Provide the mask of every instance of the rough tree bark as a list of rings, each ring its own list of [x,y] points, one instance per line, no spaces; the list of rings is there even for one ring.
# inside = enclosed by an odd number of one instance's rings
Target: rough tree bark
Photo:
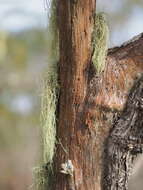
[[[109,51],[107,58],[105,71],[96,76],[96,72],[91,62],[92,50],[91,46],[92,32],[94,22],[95,6],[95,0],[63,0],[58,3],[59,30],[60,46],[59,77],[60,89],[60,95],[58,108],[57,145],[54,160],[54,179],[53,190],[103,190],[107,189],[118,190],[127,190],[127,185],[129,170],[132,164],[132,151],[136,155],[139,151],[134,151],[137,144],[138,132],[141,128],[142,122],[138,126],[137,119],[141,118],[141,114],[136,109],[136,103],[140,97],[140,87],[142,83],[138,83],[134,90],[129,97],[125,111],[121,114],[127,101],[130,90],[136,80],[140,77],[143,70],[143,35],[137,36],[139,37],[120,47],[115,48]],[[66,168],[70,170],[67,174],[61,174],[62,164],[65,164]],[[135,121],[131,122],[126,122],[135,116]],[[126,143],[127,137],[131,137],[136,137],[131,139]],[[134,147],[130,149],[130,143]],[[126,132],[123,136],[122,131]],[[129,129],[127,132],[125,128]],[[142,106],[138,109],[142,109]],[[118,117],[120,117],[118,122]],[[140,150],[140,145],[138,149]]]
[[[106,164],[104,164],[105,167],[103,172],[104,176],[103,180],[102,178],[103,189],[110,190],[128,190],[128,183],[133,167],[133,163],[136,157],[143,152],[143,75],[135,84],[131,90],[130,94],[129,94],[127,102],[123,111],[119,118],[114,124],[106,141],[105,150],[105,152],[104,152]]]

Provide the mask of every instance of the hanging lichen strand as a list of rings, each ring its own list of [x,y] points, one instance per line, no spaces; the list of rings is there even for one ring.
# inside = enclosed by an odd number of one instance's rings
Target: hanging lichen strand
[[[93,37],[92,41],[93,45],[93,52],[92,61],[95,67],[97,74],[101,73],[104,70],[105,66],[105,62],[107,54],[108,45],[109,33],[108,26],[106,21],[105,14],[103,13],[98,13],[95,17],[95,23],[93,33]]]
[[[56,111],[58,96],[59,88],[57,78],[57,63],[59,59],[59,48],[58,31],[56,13],[56,0],[51,1],[53,2],[47,1],[49,7],[48,7],[50,11],[49,17],[48,32],[47,34],[48,38],[48,65],[47,72],[45,72],[44,77],[44,81],[43,86],[44,86],[41,99],[41,119],[42,135],[43,153],[43,157],[42,161],[41,166],[35,168],[34,171],[35,175],[35,179],[34,190],[41,190],[50,189],[51,178],[50,178],[52,170],[52,162],[55,148],[56,138]]]
[[[56,138],[56,110],[58,94],[58,88],[59,90],[57,79],[57,63],[59,59],[58,44],[58,32],[56,18],[56,5],[55,0],[52,3],[50,12],[51,11],[48,29],[48,70],[45,74],[44,83],[44,87],[42,99],[41,112],[41,120],[43,131],[43,145],[44,143],[43,151],[44,163],[51,163],[54,154],[54,150]]]

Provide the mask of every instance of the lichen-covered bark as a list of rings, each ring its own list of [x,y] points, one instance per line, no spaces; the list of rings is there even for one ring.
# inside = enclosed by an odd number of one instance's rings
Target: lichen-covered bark
[[[53,190],[101,190],[111,189],[117,190],[118,187],[113,184],[119,184],[120,179],[119,174],[123,172],[121,180],[127,181],[128,177],[127,171],[131,168],[132,162],[132,156],[129,151],[124,149],[124,147],[122,152],[116,143],[115,147],[117,148],[117,156],[113,155],[114,159],[112,159],[113,163],[111,164],[109,159],[110,157],[110,146],[114,153],[114,142],[106,141],[111,136],[110,131],[113,125],[113,121],[118,118],[123,109],[128,97],[129,92],[137,78],[139,77],[143,70],[143,37],[141,34],[140,38],[121,47],[110,50],[107,58],[105,70],[98,76],[91,62],[92,50],[91,46],[92,32],[94,22],[95,4],[95,0],[62,0],[58,2],[58,17],[60,45],[59,77],[60,89],[60,95],[58,109],[57,134],[57,141],[56,152],[54,158],[54,177]],[[61,164],[67,163],[70,159],[74,169],[72,175],[61,173]],[[114,178],[119,179],[114,181],[107,178],[108,174]],[[118,167],[118,171],[113,170],[112,165]],[[107,157],[105,161],[105,152]],[[103,167],[103,163],[105,163],[105,168]],[[123,183],[125,187],[127,183]],[[124,155],[126,159],[124,162]],[[112,188],[112,183],[114,188]]]

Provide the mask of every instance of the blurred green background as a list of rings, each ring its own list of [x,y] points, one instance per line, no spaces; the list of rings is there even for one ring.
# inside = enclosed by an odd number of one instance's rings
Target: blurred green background
[[[0,0],[0,190],[24,190],[29,188],[32,183],[32,168],[37,164],[40,157],[40,153],[41,145],[39,132],[41,84],[41,77],[44,70],[47,69],[48,62],[47,39],[48,7],[46,7],[46,2],[39,0],[25,0],[24,2],[21,0]],[[97,10],[102,11],[107,13],[107,19],[109,23],[110,31],[110,47],[121,44],[123,41],[127,40],[143,31],[143,0],[111,0],[97,0]]]
[[[34,29],[27,31],[22,31],[19,33],[12,33],[0,32],[0,190],[16,190],[25,189],[32,184],[32,169],[38,160],[40,153],[39,146],[40,140],[38,128],[39,127],[40,103],[40,79],[42,71],[46,68],[47,63],[46,56],[47,52],[45,31],[36,29]]]

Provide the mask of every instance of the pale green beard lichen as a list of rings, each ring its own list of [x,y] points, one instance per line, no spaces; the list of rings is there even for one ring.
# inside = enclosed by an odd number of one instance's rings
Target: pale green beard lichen
[[[57,70],[56,65],[52,64],[54,65],[49,65],[48,71],[47,71],[44,83],[45,86],[44,91],[42,96],[42,100],[41,119],[42,130],[43,146],[43,160],[45,164],[48,163],[52,163],[53,156],[54,154],[54,150],[56,138],[56,113],[57,101],[58,91],[57,74]]]
[[[59,48],[58,41],[58,32],[56,18],[56,6],[53,0],[51,8],[51,12],[48,29],[48,63],[49,61],[48,66],[47,70],[49,70],[45,73],[44,82],[44,86],[42,98],[41,115],[41,123],[43,130],[43,135],[42,133],[43,139],[43,151],[44,163],[52,163],[52,161],[54,153],[56,137],[56,109],[57,105],[58,93],[59,88],[57,78],[58,80],[57,71],[57,64],[59,59],[59,55],[58,46]]]
[[[43,136],[43,159],[44,165],[48,165],[48,167],[51,167],[53,159],[55,149],[56,137],[56,112],[59,88],[57,78],[58,80],[57,71],[57,65],[59,57],[58,46],[59,48],[58,41],[58,32],[56,18],[56,6],[54,2],[52,2],[50,19],[48,29],[48,57],[49,64],[48,65],[48,70],[45,75],[43,95],[42,95],[41,116],[41,125],[43,129],[42,138]],[[52,168],[47,168],[50,169]]]
[[[48,35],[48,63],[47,72],[45,72],[44,81],[43,86],[44,86],[41,99],[41,117],[42,137],[43,157],[42,161],[41,166],[37,167],[34,168],[35,181],[34,186],[34,190],[44,190],[48,189],[49,190],[50,188],[49,184],[51,183],[52,165],[53,158],[55,150],[56,136],[56,111],[58,98],[59,90],[58,80],[57,69],[57,65],[59,58],[59,46],[58,31],[56,13],[56,0],[53,0],[51,3],[49,0],[48,4],[50,5],[50,12],[48,28],[47,37]]]
[[[108,44],[109,32],[107,23],[105,18],[105,14],[103,13],[98,13],[95,17],[95,23],[93,31],[93,37],[92,41],[93,51],[92,61],[95,67],[97,74],[101,73],[104,69],[105,67],[105,63],[107,54]]]

